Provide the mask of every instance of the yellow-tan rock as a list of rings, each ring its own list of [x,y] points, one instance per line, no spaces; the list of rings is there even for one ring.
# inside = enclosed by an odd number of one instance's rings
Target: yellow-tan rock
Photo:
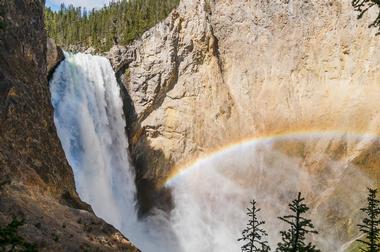
[[[233,143],[256,137],[286,134],[311,133],[325,135],[318,142],[278,144],[278,148],[286,153],[306,157],[313,152],[329,153],[332,159],[344,159],[359,166],[374,178],[379,178],[378,158],[379,144],[377,137],[380,133],[380,38],[375,36],[376,30],[367,27],[377,14],[375,8],[359,21],[349,0],[281,1],[245,1],[241,0],[197,1],[184,0],[177,9],[164,21],[144,34],[140,40],[129,46],[124,53],[134,58],[124,64],[113,63],[120,81],[125,87],[126,114],[132,154],[137,170],[137,178],[141,201],[147,210],[156,198],[165,195],[160,189],[160,183],[178,167],[190,164],[194,159]],[[371,141],[354,140],[349,142],[342,134],[360,136],[365,134],[374,136]],[[329,134],[338,136],[340,140],[324,137]],[[151,190],[156,190],[157,194],[151,194]]]

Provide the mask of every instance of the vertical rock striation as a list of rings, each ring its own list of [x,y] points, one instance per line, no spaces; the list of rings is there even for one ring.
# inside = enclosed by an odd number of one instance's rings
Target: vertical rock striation
[[[153,189],[155,198],[161,195],[160,183],[176,168],[225,145],[250,138],[291,132],[332,132],[380,135],[379,93],[380,39],[374,36],[376,31],[367,27],[376,12],[370,13],[362,21],[357,19],[349,0],[279,1],[183,0],[178,8],[164,21],[144,34],[141,39],[126,48],[113,48],[109,54],[120,81],[125,88],[126,108],[131,153],[137,168],[137,182],[143,209],[149,209]],[[281,150],[307,159],[308,154],[316,151],[330,155],[332,159],[344,157],[376,178],[380,177],[377,167],[380,162],[375,156],[380,146],[378,141],[350,144],[343,140],[318,143],[302,143],[302,146],[282,145]]]
[[[46,49],[47,39],[44,27],[43,16],[44,0],[20,0],[16,1],[0,0],[0,5],[2,26],[0,28],[0,205],[0,222],[1,226],[10,222],[13,217],[25,219],[25,224],[20,230],[20,234],[28,241],[36,244],[40,251],[72,251],[91,250],[114,251],[138,251],[118,231],[95,216],[88,205],[80,201],[75,189],[73,174],[67,162],[55,130],[47,78],[47,70]]]

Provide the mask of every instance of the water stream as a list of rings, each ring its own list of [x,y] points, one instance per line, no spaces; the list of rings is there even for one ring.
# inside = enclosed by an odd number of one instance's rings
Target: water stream
[[[345,223],[331,223],[331,209],[340,214],[340,218],[350,220],[357,212],[357,206],[361,204],[363,190],[357,184],[368,185],[368,179],[352,166],[348,166],[346,161],[329,161],[323,174],[310,174],[302,166],[302,159],[291,157],[273,149],[273,140],[255,141],[226,150],[197,163],[184,175],[172,180],[167,186],[172,187],[175,208],[170,214],[156,210],[149,216],[144,219],[138,219],[136,208],[136,193],[134,169],[130,162],[120,90],[109,62],[105,57],[66,53],[66,58],[57,69],[50,84],[56,127],[67,158],[74,172],[76,187],[81,199],[91,205],[97,215],[113,225],[120,230],[144,252],[174,252],[213,251],[236,252],[240,251],[240,245],[237,241],[246,222],[245,209],[250,199],[255,198],[263,209],[260,217],[267,221],[266,228],[271,235],[267,238],[274,249],[280,238],[278,232],[283,227],[277,216],[287,213],[287,204],[298,191],[302,190],[316,208],[311,212],[317,228],[323,231],[315,240],[321,247],[333,251],[339,250],[349,239],[337,231],[334,227],[344,228]],[[346,199],[350,194],[350,201],[334,202],[339,197]],[[315,160],[323,159],[320,154]],[[354,176],[356,185],[351,181]]]

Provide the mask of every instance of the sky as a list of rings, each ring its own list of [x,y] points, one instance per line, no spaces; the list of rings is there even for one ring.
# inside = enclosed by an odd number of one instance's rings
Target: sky
[[[98,8],[103,7],[105,3],[106,4],[107,4],[111,1],[109,0],[46,0],[46,6],[50,7],[54,10],[58,10],[59,8],[61,3],[64,3],[65,5],[74,4],[72,5],[77,6],[86,7],[87,9]]]

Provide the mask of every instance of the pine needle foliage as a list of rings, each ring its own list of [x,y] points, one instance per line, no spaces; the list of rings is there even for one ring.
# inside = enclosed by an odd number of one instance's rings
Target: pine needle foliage
[[[304,199],[299,192],[297,198],[290,203],[289,207],[291,211],[291,214],[278,218],[288,224],[291,227],[285,231],[281,231],[282,241],[278,243],[277,252],[320,252],[315,246],[310,243],[305,244],[306,234],[315,234],[319,233],[315,230],[311,220],[304,217],[305,213],[308,213],[309,207],[304,203]]]
[[[124,0],[118,1],[112,0],[110,4],[98,10],[95,9],[89,10],[71,5],[66,6],[62,4],[59,11],[55,12],[49,8],[45,8],[45,25],[48,35],[55,40],[58,45],[67,48],[71,45],[85,47],[93,47],[99,51],[108,51],[112,45],[119,43],[126,45],[140,36],[147,30],[168,16],[169,13],[179,4],[179,0]]]
[[[352,2],[351,3],[354,8],[355,11],[359,12],[358,17],[358,19],[361,19],[367,11],[371,9],[372,7],[377,6],[378,8],[378,12],[377,16],[373,22],[369,25],[369,28],[375,27],[373,28],[378,28],[379,30],[376,34],[376,35],[380,35],[380,0],[352,0]]]
[[[365,208],[361,208],[361,210],[366,216],[358,226],[361,232],[365,235],[365,239],[358,239],[357,241],[363,244],[365,246],[360,248],[362,252],[376,252],[380,251],[380,245],[379,241],[380,235],[380,231],[379,227],[380,223],[380,202],[377,198],[377,189],[368,188],[367,205]]]
[[[268,235],[266,231],[261,226],[265,224],[265,221],[259,221],[257,214],[261,209],[256,207],[256,200],[251,200],[249,209],[247,207],[247,215],[249,218],[248,224],[242,233],[242,237],[237,240],[246,243],[240,248],[244,252],[264,252],[271,251],[267,241],[264,241],[263,238]]]

